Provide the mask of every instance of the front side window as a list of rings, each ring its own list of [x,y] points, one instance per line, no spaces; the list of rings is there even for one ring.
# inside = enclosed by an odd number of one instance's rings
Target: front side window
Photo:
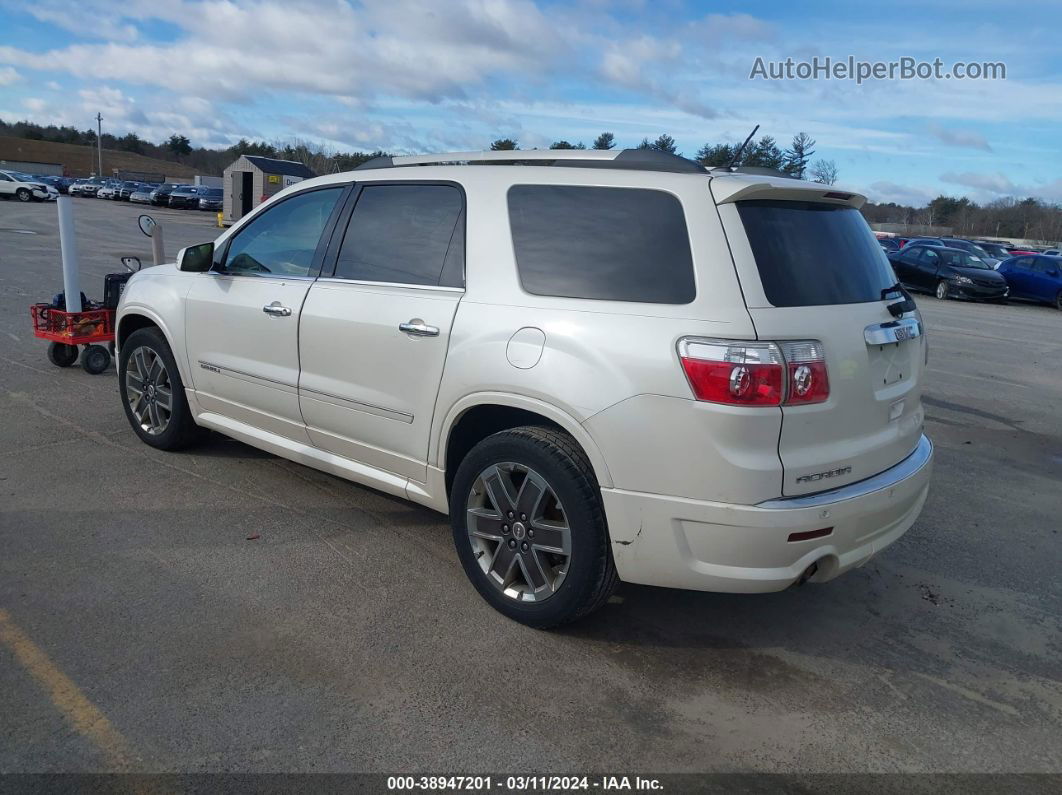
[[[508,210],[519,277],[522,288],[533,295],[666,304],[688,304],[694,299],[696,290],[688,232],[682,206],[676,197],[664,191],[624,188],[546,185],[515,185],[508,191]]]
[[[231,274],[258,274],[283,276],[310,276],[315,253],[322,233],[344,187],[309,191],[293,196],[262,212],[237,233],[230,244],[222,271]]]
[[[463,196],[459,189],[450,185],[407,184],[403,185],[366,185],[357,200],[338,255],[335,276],[342,279],[415,285],[457,287],[463,286],[464,249]]]

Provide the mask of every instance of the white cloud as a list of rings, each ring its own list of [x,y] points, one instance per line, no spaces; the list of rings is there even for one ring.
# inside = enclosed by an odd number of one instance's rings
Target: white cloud
[[[975,131],[951,129],[944,127],[938,123],[930,123],[928,130],[938,140],[950,146],[970,148],[991,151],[992,149],[983,135]]]
[[[0,86],[5,86],[10,85],[22,79],[22,75],[17,70],[12,67],[2,67],[0,70]]]
[[[1016,184],[1006,175],[1001,173],[947,172],[940,175],[941,181],[975,190],[975,198],[982,200],[989,200],[1001,197],[1013,197],[1018,198],[1033,197],[1052,202],[1062,201],[1062,177],[1036,184]]]
[[[897,204],[919,207],[923,206],[934,198],[938,192],[926,189],[901,185],[890,181],[877,181],[866,187],[863,191],[870,201],[877,203],[886,203],[893,202]]]

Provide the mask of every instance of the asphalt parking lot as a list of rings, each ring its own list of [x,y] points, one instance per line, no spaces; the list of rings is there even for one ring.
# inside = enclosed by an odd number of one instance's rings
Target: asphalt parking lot
[[[505,620],[478,597],[460,569],[443,516],[216,436],[194,452],[166,455],[137,442],[122,414],[113,368],[101,377],[52,367],[31,331],[27,306],[61,290],[55,206],[0,203],[0,732],[0,772],[82,771],[669,772],[699,771],[1062,772],[1062,587],[1059,576],[1062,500],[1062,312],[1029,304],[977,305],[918,297],[931,339],[926,428],[938,450],[932,491],[921,519],[902,540],[863,568],[830,583],[764,596],[717,595],[623,585],[604,611],[562,632],[541,633]],[[135,253],[150,263],[150,241],[135,228],[137,214],[149,211],[164,224],[167,250],[214,238],[213,214],[75,199],[84,292],[100,298],[104,273],[120,270],[118,256]]]

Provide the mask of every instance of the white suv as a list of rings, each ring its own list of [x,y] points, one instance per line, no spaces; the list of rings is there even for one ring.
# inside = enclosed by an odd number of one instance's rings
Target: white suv
[[[120,389],[131,427],[148,445],[176,450],[208,428],[284,457],[449,513],[458,554],[473,585],[495,609],[540,628],[579,618],[603,604],[617,580],[708,591],[764,592],[836,577],[896,541],[915,521],[927,496],[932,459],[920,398],[927,351],[921,320],[859,212],[862,196],[779,176],[715,170],[661,152],[629,151],[469,153],[375,159],[353,172],[307,180],[276,195],[213,242],[183,249],[176,263],[135,273],[123,293],[117,325]]]
[[[53,201],[57,199],[59,193],[54,187],[39,179],[20,172],[5,170],[0,170],[0,197],[17,199],[22,202],[39,201]]]

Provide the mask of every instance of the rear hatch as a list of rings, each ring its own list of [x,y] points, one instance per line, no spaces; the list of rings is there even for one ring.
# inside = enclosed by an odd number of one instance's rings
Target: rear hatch
[[[889,309],[904,298],[891,288],[897,283],[890,264],[858,209],[863,197],[793,180],[773,179],[759,182],[738,175],[712,178],[711,186],[731,248],[749,312],[761,341],[816,340],[822,343],[830,391],[825,401],[806,405],[783,405],[778,451],[784,469],[783,494],[787,496],[813,493],[864,480],[896,464],[914,451],[922,432],[921,384],[926,360],[926,340],[917,310],[895,315]]]

